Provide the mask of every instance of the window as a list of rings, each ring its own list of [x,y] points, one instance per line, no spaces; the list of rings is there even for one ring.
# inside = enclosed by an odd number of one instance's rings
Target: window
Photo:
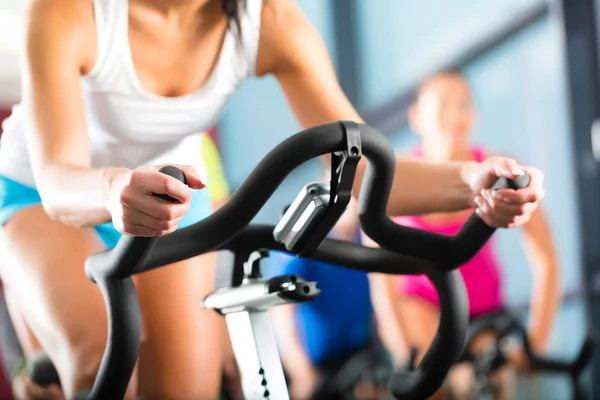
[[[375,2],[355,0],[358,9],[357,13],[359,17],[357,23],[361,63],[360,68],[362,78],[364,98],[360,106],[373,107],[379,105],[431,72],[431,68],[456,56],[457,52],[477,40],[486,32],[509,21],[527,9],[540,3],[540,0],[514,0],[492,1],[468,0],[423,0],[417,1],[379,0]]]

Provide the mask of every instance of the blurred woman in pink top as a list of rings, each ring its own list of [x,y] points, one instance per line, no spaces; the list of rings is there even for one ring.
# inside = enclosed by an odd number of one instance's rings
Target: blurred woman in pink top
[[[410,127],[422,138],[421,145],[412,152],[415,156],[442,163],[452,161],[475,161],[480,162],[490,156],[485,150],[471,143],[470,136],[475,117],[469,85],[463,75],[457,71],[445,71],[429,78],[419,88],[415,101],[409,112]],[[377,275],[371,278],[378,289],[375,307],[379,320],[385,320],[383,338],[397,363],[406,361],[408,347],[418,349],[418,359],[431,344],[438,325],[439,317],[437,292],[426,276],[404,276],[400,277]],[[536,211],[524,228],[523,244],[533,270],[535,284],[532,293],[528,330],[530,339],[535,350],[542,353],[546,351],[553,320],[559,300],[559,280],[556,255],[547,223],[541,211]],[[500,262],[495,252],[493,238],[480,251],[476,256],[460,268],[468,294],[471,318],[498,310],[503,306],[503,286]],[[458,231],[473,210],[463,212],[399,217],[395,219],[396,223],[429,231],[452,235]],[[449,386],[454,395],[459,398],[468,397],[472,373],[469,366],[456,366],[449,376]],[[475,201],[478,209],[485,209],[490,203],[504,200],[489,190],[485,190]],[[517,369],[526,370],[527,366],[521,349],[514,349],[511,354],[511,362]],[[502,378],[507,372],[503,371],[499,378],[505,390],[500,391],[498,398],[512,398],[507,380]],[[433,398],[442,398],[445,394],[443,389]],[[490,337],[480,339],[479,348]]]
[[[499,310],[503,306],[501,266],[494,249],[494,236],[470,261],[459,267],[468,292],[470,316],[475,317]],[[398,224],[447,235],[455,235],[463,225],[470,212],[462,215],[412,216],[395,217],[394,221]],[[431,305],[439,306],[437,293],[434,287],[426,276],[413,275],[401,277],[395,279],[399,292],[404,296],[417,297],[428,301]],[[467,156],[480,163],[486,158],[484,150],[479,147],[468,148]],[[414,155],[423,157],[423,151],[421,147],[413,151]]]

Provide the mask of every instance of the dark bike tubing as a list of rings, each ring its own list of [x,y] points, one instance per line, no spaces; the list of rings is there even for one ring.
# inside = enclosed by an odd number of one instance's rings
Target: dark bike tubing
[[[474,322],[468,336],[467,343],[471,343],[474,338],[485,331],[492,331],[502,336],[506,336],[512,332],[516,332],[522,340],[525,353],[530,360],[534,369],[541,372],[560,372],[567,373],[575,377],[579,375],[588,364],[593,354],[593,350],[595,343],[594,335],[591,331],[587,333],[586,337],[576,358],[571,362],[555,360],[538,356],[533,351],[526,331],[522,324],[512,315],[508,313],[499,313],[488,318],[484,317]]]
[[[204,220],[162,238],[146,238],[123,236],[115,248],[90,257],[86,262],[86,271],[90,279],[108,288],[115,286],[118,280],[127,279],[132,275],[214,250],[248,225],[287,175],[301,164],[311,159],[331,152],[343,150],[346,144],[344,123],[337,122],[308,129],[289,138],[277,146],[265,157],[224,206]],[[395,167],[395,157],[388,140],[370,126],[360,124],[362,151],[369,161],[359,198],[359,210],[364,232],[382,246],[396,252],[438,263],[440,270],[450,270],[469,260],[493,233],[494,229],[489,227],[475,216],[470,219],[455,237],[446,236],[395,225],[385,214]],[[139,304],[116,298],[105,298],[109,315],[109,339],[94,386],[89,396],[93,398],[120,398],[123,394],[137,358],[140,326],[139,318],[124,318],[130,312],[139,313]],[[437,390],[449,368],[461,352],[467,327],[467,316],[464,307],[442,315],[438,333],[432,345],[416,370],[402,374],[402,380],[394,379],[390,387],[395,396],[401,398],[423,398]],[[455,295],[456,287],[442,287],[440,297]],[[135,345],[123,352],[118,350],[122,341]],[[438,290],[443,280],[432,273],[431,277]],[[128,285],[130,293],[127,298],[136,297],[134,285]],[[117,376],[114,366],[118,364],[124,374]],[[444,315],[455,317],[454,321]],[[119,320],[116,315],[124,316]]]

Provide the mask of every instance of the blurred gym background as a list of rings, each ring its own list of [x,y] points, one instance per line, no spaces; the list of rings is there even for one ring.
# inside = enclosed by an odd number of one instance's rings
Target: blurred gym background
[[[404,152],[417,141],[407,125],[406,114],[415,86],[427,75],[447,67],[462,67],[473,86],[479,115],[474,139],[496,152],[512,155],[525,164],[533,165],[545,172],[547,196],[543,203],[559,252],[564,303],[552,335],[552,355],[570,358],[578,348],[589,322],[600,331],[600,158],[594,158],[594,122],[600,115],[600,89],[598,77],[598,41],[600,0],[498,0],[296,0],[323,37],[331,55],[342,87],[367,121],[387,135],[398,152]],[[215,131],[215,137],[222,153],[226,176],[232,188],[237,187],[262,157],[279,142],[299,129],[275,80],[268,78],[248,81],[234,99]],[[19,49],[25,0],[0,0],[0,121],[9,114],[11,105],[19,100]],[[506,297],[512,307],[527,310],[531,287],[531,274],[518,241],[520,232],[513,230],[498,232],[506,279]],[[276,222],[284,205],[289,203],[306,182],[320,178],[321,164],[316,160],[303,166],[290,176],[259,215],[257,222]],[[564,399],[570,394],[567,378],[523,378],[519,382],[521,398]],[[600,376],[600,354],[596,354],[593,370]],[[600,380],[593,381],[595,395],[600,394]],[[600,154],[600,135],[597,140]]]

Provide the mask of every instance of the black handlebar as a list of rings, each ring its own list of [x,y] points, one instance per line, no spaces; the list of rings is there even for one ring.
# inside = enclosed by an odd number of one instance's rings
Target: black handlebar
[[[477,214],[473,213],[456,235],[452,236],[444,235],[396,224],[380,213],[375,214],[368,210],[385,208],[389,191],[380,196],[360,196],[358,200],[358,206],[361,226],[366,234],[381,246],[395,252],[428,260],[449,271],[467,262],[478,252],[494,233],[495,229],[484,223]],[[526,174],[517,179],[499,178],[491,189],[496,190],[506,188],[518,189],[528,187],[530,180],[530,176]],[[380,185],[375,184],[377,177],[371,177],[378,174],[378,168],[366,171],[362,187],[361,193],[379,189]]]
[[[593,331],[588,331],[583,344],[577,356],[574,360],[570,362],[541,357],[534,352],[530,343],[528,336],[524,327],[516,317],[505,311],[478,318],[472,322],[466,343],[470,344],[479,335],[484,332],[488,331],[496,334],[499,340],[512,334],[516,334],[522,341],[523,345],[523,349],[531,364],[534,370],[542,372],[557,372],[566,373],[576,379],[587,366],[592,358],[595,345],[595,337]]]
[[[224,206],[202,221],[161,238],[137,238],[123,237],[115,248],[89,257],[85,265],[89,275],[122,278],[215,250],[250,223],[288,174],[303,163],[316,157],[343,149],[345,145],[345,125],[339,122],[322,125],[305,130],[285,140],[269,152],[234,193]],[[395,169],[395,155],[387,139],[369,125],[359,124],[363,154],[369,159],[369,166],[366,170],[358,202],[361,226],[366,234],[383,247],[398,253],[428,260],[452,270],[472,258],[496,230],[487,225],[474,213],[457,235],[448,236],[397,225],[387,217],[386,208]],[[526,174],[521,180],[500,179],[495,187],[526,187],[530,179]]]
[[[396,374],[390,385],[391,391],[399,399],[420,399],[429,397],[440,387],[448,371],[462,351],[468,325],[468,312],[466,292],[459,272],[455,269],[476,254],[495,231],[474,214],[456,236],[444,236],[397,225],[387,217],[386,208],[395,169],[395,155],[387,139],[371,127],[350,122],[338,122],[307,129],[287,139],[277,146],[264,158],[223,207],[202,221],[163,237],[153,238],[123,236],[115,248],[89,257],[85,264],[88,278],[98,283],[106,301],[109,318],[109,339],[96,381],[90,394],[82,397],[98,399],[122,398],[135,365],[139,348],[140,322],[139,304],[131,275],[190,258],[211,251],[222,249],[237,251],[248,243],[265,248],[284,250],[272,237],[273,227],[263,228],[261,239],[249,234],[260,229],[247,226],[288,174],[304,162],[325,154],[343,150],[346,145],[346,129],[359,129],[363,154],[369,159],[359,198],[360,222],[365,233],[383,248],[372,249],[328,239],[309,256],[316,259],[366,271],[406,274],[427,274],[437,289],[440,298],[441,318],[435,340],[416,370]],[[505,187],[522,187],[529,183],[526,179],[522,182],[499,182]],[[162,170],[172,176],[176,171]]]

